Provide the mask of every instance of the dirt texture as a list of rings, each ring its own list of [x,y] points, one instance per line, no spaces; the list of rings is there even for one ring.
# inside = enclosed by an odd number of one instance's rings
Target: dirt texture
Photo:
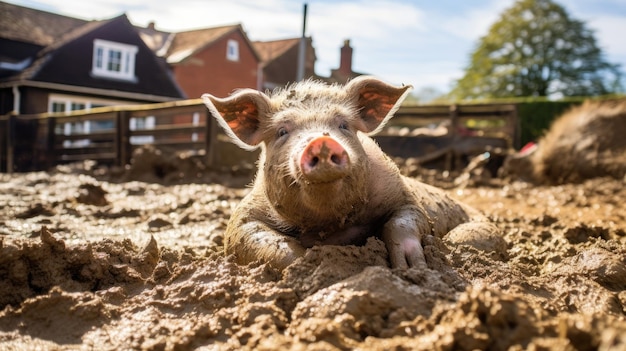
[[[471,232],[441,239],[426,236],[424,242],[427,265],[406,270],[390,269],[385,244],[371,237],[364,246],[316,246],[281,273],[263,264],[239,265],[223,254],[223,234],[232,209],[250,189],[233,185],[234,174],[188,178],[159,174],[160,183],[139,181],[128,176],[139,173],[94,169],[88,165],[62,166],[48,173],[0,174],[0,350],[181,350],[192,349],[217,350],[350,350],[626,350],[626,179],[597,178],[574,184],[541,186],[481,177],[478,171],[469,176],[413,169],[412,176],[447,189],[448,194],[481,210],[502,230],[506,246],[497,238],[482,248],[471,245]]]

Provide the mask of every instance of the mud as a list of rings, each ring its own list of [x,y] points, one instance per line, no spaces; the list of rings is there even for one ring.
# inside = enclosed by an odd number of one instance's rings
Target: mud
[[[481,178],[480,182],[460,182],[454,175],[438,173],[414,174],[422,180],[441,186],[451,195],[483,211],[503,231],[505,245],[496,237],[486,251],[462,243],[468,238],[425,238],[426,265],[408,270],[389,269],[385,245],[373,238],[363,246],[316,246],[281,273],[261,264],[239,265],[222,254],[224,228],[234,206],[247,192],[248,188],[224,186],[219,177],[194,181],[150,183],[107,175],[96,169],[61,167],[50,173],[0,174],[0,350],[75,349],[119,350],[124,349],[162,350],[201,349],[209,350],[346,349],[379,350],[626,350],[626,241],[625,180],[604,177],[561,186],[536,186],[521,182],[506,183],[496,179]]]

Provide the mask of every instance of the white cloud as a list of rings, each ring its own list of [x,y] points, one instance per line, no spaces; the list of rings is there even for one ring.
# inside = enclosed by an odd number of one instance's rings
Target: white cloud
[[[8,0],[11,2],[23,6],[41,9],[46,11],[79,18],[86,19],[86,20],[111,18],[120,15],[126,11],[123,9],[130,7],[125,0],[115,0],[107,1],[97,0],[93,1],[71,0],[40,0],[14,1]]]
[[[434,18],[433,25],[436,25],[441,30],[453,35],[461,39],[467,40],[476,41],[481,37],[487,34],[490,26],[498,20],[502,12],[513,4],[514,0],[492,0],[487,2],[484,2],[465,12],[459,13],[449,13],[437,14]]]
[[[316,67],[318,74],[329,75],[329,70],[338,67],[340,49],[345,39],[350,39],[354,52],[353,69],[360,71],[376,73],[377,62],[393,60],[389,55],[394,51],[412,51],[407,49],[411,47],[411,38],[418,32],[425,32],[423,13],[414,6],[397,2],[385,1],[345,1],[341,2],[314,2],[309,4],[307,23],[307,35],[312,35],[318,59]],[[301,12],[296,18],[301,29]],[[254,35],[254,28],[248,27],[249,35]]]
[[[310,27],[313,32],[326,34],[357,37],[380,40],[389,40],[396,31],[425,31],[426,29],[423,25],[423,14],[417,7],[397,2],[385,1],[345,1],[343,2],[325,2],[317,4],[312,4],[310,12],[311,16]]]
[[[299,35],[299,31],[301,19],[295,7],[283,0],[264,1],[261,7],[258,2],[240,1],[218,1],[184,0],[185,1],[155,2],[145,9],[131,10],[129,15],[134,23],[144,26],[154,20],[158,29],[170,31],[179,31],[218,26],[227,24],[242,23],[251,37],[272,35],[293,36]]]
[[[563,0],[558,2],[564,6],[571,18],[582,21],[591,29],[595,31],[595,36],[601,49],[607,56],[607,60],[611,63],[617,63],[622,65],[622,70],[626,69],[626,47],[623,33],[626,33],[626,1],[622,0],[597,0],[593,1],[581,0]]]
[[[473,47],[497,19],[502,11],[512,5],[515,0],[476,0],[469,4],[447,0],[436,0],[440,3],[399,0],[304,0],[300,1],[282,0],[179,0],[175,1],[121,0],[7,0],[21,5],[87,19],[106,19],[126,13],[134,24],[144,26],[154,21],[158,30],[178,31],[241,23],[251,40],[272,40],[299,36],[301,32],[303,3],[308,1],[307,35],[312,36],[318,59],[316,69],[318,74],[328,75],[330,69],[338,67],[340,49],[345,39],[350,39],[354,49],[353,66],[356,71],[371,73],[395,83],[410,83],[416,86],[431,86],[448,91],[452,80],[460,78]],[[623,7],[624,0],[601,0],[590,2],[583,0],[558,0],[574,18],[589,22],[590,27],[596,30],[596,36],[609,61],[626,65],[626,47],[623,43],[622,33],[626,33],[626,11],[615,11]]]
[[[615,16],[607,15],[595,17],[594,19],[589,21],[589,27],[595,30],[596,37],[601,48],[610,55],[618,56],[625,60],[624,64],[626,64],[626,41],[623,34],[626,33],[626,13],[622,16]]]

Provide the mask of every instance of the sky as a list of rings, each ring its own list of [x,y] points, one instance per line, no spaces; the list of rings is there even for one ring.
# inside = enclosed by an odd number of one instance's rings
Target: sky
[[[281,0],[180,0],[172,1],[144,0],[2,0],[15,4],[88,20],[108,19],[125,13],[134,25],[146,27],[152,21],[159,30],[174,32],[241,23],[250,39],[264,41],[298,37],[302,35],[304,3],[307,3],[306,36],[312,36],[317,58],[315,69],[318,75],[328,76],[331,69],[338,68],[340,49],[346,39],[350,40],[353,50],[353,71],[374,75],[392,84],[412,84],[416,94],[433,89],[442,93],[448,92],[456,80],[462,77],[471,53],[480,39],[498,19],[501,12],[513,5],[514,0],[312,0],[305,1]],[[567,10],[571,18],[585,22],[588,28],[592,29],[607,61],[621,65],[622,71],[626,72],[626,0],[554,0]]]

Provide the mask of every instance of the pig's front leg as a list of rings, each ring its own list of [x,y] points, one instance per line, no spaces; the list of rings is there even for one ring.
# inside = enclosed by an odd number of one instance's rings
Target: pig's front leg
[[[415,207],[410,207],[397,210],[385,224],[383,229],[382,238],[387,248],[389,255],[392,267],[404,269],[415,266],[421,263],[425,263],[425,259],[421,241],[422,236],[430,232],[430,225],[424,213]]]
[[[282,270],[290,264],[297,258],[303,255],[305,250],[299,242],[294,238],[276,231],[261,221],[251,221],[240,225],[234,226],[225,233],[225,254],[234,254],[238,263],[242,264],[246,264],[257,261],[266,262],[271,266]]]

